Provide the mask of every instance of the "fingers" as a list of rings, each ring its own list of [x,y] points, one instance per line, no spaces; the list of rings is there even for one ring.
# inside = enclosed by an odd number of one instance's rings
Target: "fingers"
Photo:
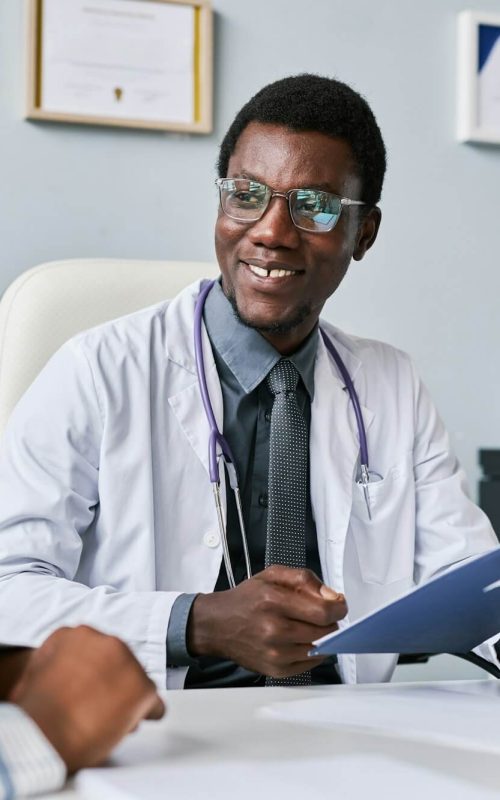
[[[317,595],[320,589],[323,585],[321,581],[318,577],[312,570],[291,568],[281,565],[273,565],[254,576],[256,579],[281,585],[291,590],[304,592],[309,591]]]
[[[260,603],[263,610],[282,617],[307,623],[314,626],[330,628],[326,632],[333,630],[335,625],[339,620],[344,618],[347,612],[347,605],[343,595],[335,593],[335,599],[326,599],[320,592],[322,584],[313,591],[308,583],[299,576],[295,586],[306,586],[305,592],[299,589],[291,591],[290,586],[264,580],[260,595]],[[307,572],[307,570],[292,570],[298,572]],[[311,573],[310,574],[317,582],[318,578]],[[313,635],[313,639],[320,637]]]
[[[166,709],[165,705],[162,699],[161,699],[157,693],[153,699],[153,703],[148,713],[146,714],[145,719],[152,720],[157,720],[161,719],[165,715]]]
[[[113,649],[115,657],[114,670],[109,673],[109,677],[113,682],[114,686],[110,687],[110,691],[116,690],[121,680],[121,692],[127,695],[133,717],[137,717],[137,722],[141,719],[158,720],[164,716],[166,709],[163,700],[159,697],[154,682],[147,676],[138,660],[123,641],[114,637],[104,637],[103,642],[106,646]],[[108,656],[112,657],[111,649]]]
[[[325,630],[314,629],[310,626],[300,623],[291,623],[284,627],[276,626],[273,632],[263,637],[260,650],[261,664],[259,671],[266,675],[271,675],[275,677],[283,677],[296,674],[313,668],[325,660],[324,656],[309,657],[308,653],[312,648],[312,642],[315,637],[311,635],[311,631],[318,631],[318,637],[325,634]]]
[[[311,649],[312,643],[317,640],[333,632],[339,628],[337,624],[325,626],[314,626],[300,621],[290,620],[286,623],[277,628],[273,640],[278,645],[289,643],[306,646],[306,649]]]
[[[300,569],[285,567],[281,565],[273,565],[255,576],[255,578],[267,583],[278,585],[291,592],[302,597],[308,597],[314,604],[323,601],[328,604],[335,603],[337,610],[332,622],[342,618],[347,612],[347,608],[344,595],[336,591],[322,582],[315,573],[308,569]],[[323,623],[328,625],[328,620]],[[315,624],[323,624],[319,621]]]
[[[262,671],[265,675],[279,678],[293,676],[315,668],[325,660],[324,656],[309,657],[307,654],[310,649],[310,645],[291,645],[287,646],[283,646],[268,654],[269,658],[264,665]]]

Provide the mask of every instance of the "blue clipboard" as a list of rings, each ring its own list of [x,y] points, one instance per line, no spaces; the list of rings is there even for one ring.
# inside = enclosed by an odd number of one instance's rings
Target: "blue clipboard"
[[[322,655],[342,653],[466,653],[482,642],[500,632],[500,547],[469,560],[434,578],[392,602],[340,630],[314,641],[310,655]]]

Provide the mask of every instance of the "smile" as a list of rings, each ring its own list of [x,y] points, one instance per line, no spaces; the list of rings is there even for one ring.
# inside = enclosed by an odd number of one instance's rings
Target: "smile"
[[[300,274],[300,272],[279,267],[277,268],[266,268],[251,264],[247,264],[251,272],[258,277],[269,279],[279,279]]]

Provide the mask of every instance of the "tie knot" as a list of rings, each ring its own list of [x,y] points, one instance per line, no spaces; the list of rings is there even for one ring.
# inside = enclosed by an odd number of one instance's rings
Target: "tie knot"
[[[272,394],[276,395],[287,392],[295,392],[299,378],[299,374],[292,362],[286,359],[281,359],[271,370],[266,378],[267,384]]]

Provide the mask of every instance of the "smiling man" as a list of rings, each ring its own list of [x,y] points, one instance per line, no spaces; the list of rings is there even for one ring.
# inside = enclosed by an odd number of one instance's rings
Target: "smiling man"
[[[497,541],[485,516],[467,497],[464,477],[436,411],[407,356],[386,344],[352,337],[318,319],[325,302],[338,289],[352,259],[360,260],[375,242],[381,218],[378,206],[385,170],[385,148],[376,120],[366,102],[344,83],[308,74],[271,83],[243,106],[220,146],[218,188],[221,201],[214,234],[221,281],[192,286],[172,300],[74,337],[52,359],[15,410],[4,439],[0,468],[0,605],[0,641],[34,645],[60,624],[87,623],[125,639],[159,685],[197,687],[388,680],[398,654],[343,656],[338,661],[307,658],[312,641],[333,630],[348,612],[352,621],[454,563],[492,548]],[[208,442],[225,452],[230,481]],[[215,506],[210,479],[216,480],[217,459],[222,482]],[[221,432],[213,433],[212,414]],[[486,644],[482,653],[495,658]]]

